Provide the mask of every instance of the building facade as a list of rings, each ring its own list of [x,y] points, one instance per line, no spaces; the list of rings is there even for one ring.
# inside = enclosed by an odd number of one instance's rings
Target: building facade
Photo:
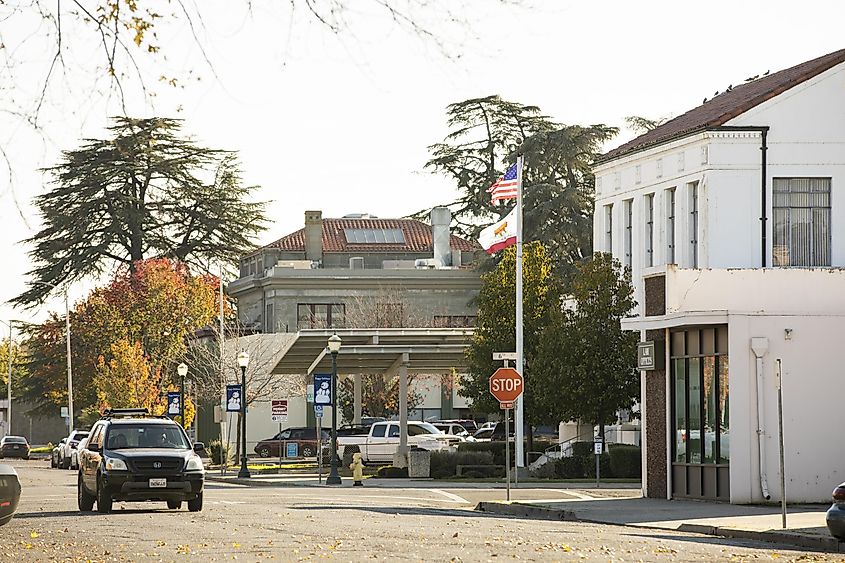
[[[778,389],[782,384],[786,498],[793,502],[826,500],[832,487],[845,479],[845,437],[835,432],[837,399],[833,391],[843,376],[834,341],[845,329],[845,151],[845,111],[841,102],[845,84],[845,49],[742,84],[604,155],[596,166],[595,250],[609,252],[631,269],[638,307],[623,327],[640,332],[642,341],[653,341],[661,356],[655,370],[643,371],[641,405],[644,427],[644,494],[652,497],[717,499],[743,503],[780,499]]]

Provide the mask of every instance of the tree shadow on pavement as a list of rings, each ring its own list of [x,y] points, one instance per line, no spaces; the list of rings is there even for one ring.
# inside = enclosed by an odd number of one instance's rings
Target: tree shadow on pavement
[[[184,510],[173,510],[164,508],[160,509],[153,509],[149,508],[143,509],[124,509],[119,507],[113,510],[108,514],[103,514],[96,511],[84,512],[78,510],[52,511],[25,512],[15,513],[14,519],[32,519],[58,517],[93,517],[97,516],[106,517],[124,514],[129,515],[164,513],[171,513],[188,512]]]
[[[495,514],[476,511],[469,509],[445,508],[417,507],[400,506],[392,507],[387,506],[355,505],[313,505],[291,506],[292,510],[334,511],[341,510],[357,510],[387,515],[433,516],[444,517],[453,517],[457,516],[467,518],[499,519],[514,520],[513,516]]]
[[[682,533],[675,534],[664,530],[659,533],[648,533],[626,532],[619,535],[635,538],[650,539],[661,539],[669,541],[673,541],[697,543],[756,549],[763,549],[771,551],[819,552],[824,552],[824,551],[811,548],[758,540],[737,538],[730,538],[722,536],[696,535],[689,535]]]

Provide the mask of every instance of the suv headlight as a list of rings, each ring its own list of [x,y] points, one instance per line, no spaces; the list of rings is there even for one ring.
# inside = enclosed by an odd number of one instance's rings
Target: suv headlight
[[[116,470],[127,470],[126,464],[124,460],[117,458],[105,457],[105,467],[107,471]]]
[[[200,471],[204,470],[203,462],[199,456],[194,455],[194,456],[188,459],[186,467],[186,471]]]

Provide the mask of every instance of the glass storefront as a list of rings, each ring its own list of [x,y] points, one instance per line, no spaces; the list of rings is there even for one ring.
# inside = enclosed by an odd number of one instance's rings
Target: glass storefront
[[[673,463],[672,496],[694,498],[729,499],[729,480],[728,467],[730,455],[729,392],[727,326],[712,326],[672,331],[670,341],[672,395],[673,445],[672,459]]]

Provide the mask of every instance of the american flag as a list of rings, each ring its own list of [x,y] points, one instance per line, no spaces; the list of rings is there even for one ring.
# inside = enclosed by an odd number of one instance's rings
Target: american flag
[[[487,190],[491,195],[491,199],[494,204],[500,201],[504,201],[517,198],[518,186],[519,181],[518,176],[517,164],[515,163],[508,168],[503,176],[500,176],[494,184]]]

